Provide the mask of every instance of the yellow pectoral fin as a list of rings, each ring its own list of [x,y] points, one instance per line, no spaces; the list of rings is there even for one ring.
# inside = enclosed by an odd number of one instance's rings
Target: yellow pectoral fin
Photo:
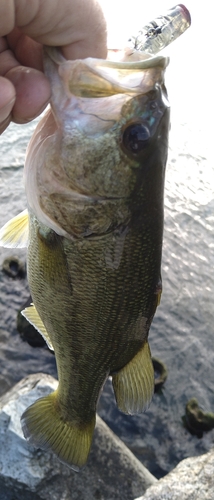
[[[26,209],[8,222],[1,228],[0,233],[0,245],[9,248],[23,248],[28,246],[29,232],[29,217],[27,209]]]
[[[146,342],[142,348],[128,364],[116,374],[112,376],[112,381],[118,408],[125,413],[132,414],[144,412],[149,407],[154,391],[154,371],[148,342]]]
[[[90,450],[95,423],[95,414],[90,422],[78,427],[77,422],[65,421],[61,414],[57,399],[57,390],[49,395],[38,400],[25,411],[21,418],[22,428],[25,438],[32,444],[39,447],[50,450],[58,456],[59,460],[77,471],[84,466],[87,460]]]
[[[46,342],[50,350],[54,350],[52,343],[45,327],[33,303],[31,306],[24,309],[21,313],[34,327],[42,336]]]

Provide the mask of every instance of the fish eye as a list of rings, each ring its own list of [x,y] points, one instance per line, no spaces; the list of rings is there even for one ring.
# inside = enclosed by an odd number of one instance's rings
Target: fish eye
[[[122,138],[121,142],[124,149],[128,152],[135,156],[135,155],[138,156],[141,152],[143,150],[149,145],[150,133],[150,132],[148,128],[145,124],[141,123],[133,123],[129,125],[123,130]]]

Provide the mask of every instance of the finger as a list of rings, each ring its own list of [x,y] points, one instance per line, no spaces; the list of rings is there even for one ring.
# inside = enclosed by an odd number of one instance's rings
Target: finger
[[[15,102],[16,94],[15,89],[13,84],[5,78],[1,77],[0,78],[0,133],[2,133],[8,125],[10,122],[12,109]]]
[[[5,76],[8,71],[13,68],[19,65],[19,64],[15,57],[14,56],[13,52],[10,50],[8,49],[0,53],[0,76]]]
[[[78,51],[82,58],[90,56],[99,57],[106,57],[106,25],[104,15],[98,0],[54,0],[38,1],[38,7],[36,15],[26,24],[26,18],[19,8],[20,0],[16,2],[18,8],[17,11],[17,20],[19,17],[19,26],[23,32],[37,40],[38,42],[49,45],[65,46],[69,44],[80,44]]]
[[[0,53],[8,49],[8,45],[7,41],[5,37],[0,37]]]
[[[12,119],[11,115],[10,115],[1,123],[0,124],[0,135],[4,132],[9,125]]]
[[[11,32],[14,27],[18,26],[22,32],[40,43],[55,46],[66,46],[65,53],[70,58],[84,58],[90,56],[104,58],[106,57],[106,25],[104,16],[101,8],[97,0],[35,0],[33,3],[25,0],[1,0],[0,2],[0,35],[5,35]],[[4,18],[4,23],[1,22]]]
[[[0,5],[0,36],[4,36],[6,35],[14,28],[15,24],[15,6],[13,1],[9,0],[1,0]]]
[[[42,45],[23,33],[17,28],[16,28],[7,36],[7,40],[9,47],[14,53],[16,58],[19,62],[19,64],[37,69],[43,72],[43,62]]]
[[[49,81],[44,74],[37,70],[20,66],[18,66],[10,70],[6,75],[15,88],[16,94],[16,100],[12,110],[12,118],[15,123],[24,123],[30,121],[40,114],[46,107],[50,99],[51,93]]]

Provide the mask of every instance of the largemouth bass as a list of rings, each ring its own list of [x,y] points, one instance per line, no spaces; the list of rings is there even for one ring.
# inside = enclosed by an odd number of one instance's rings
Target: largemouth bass
[[[77,469],[85,464],[90,450],[95,422],[96,407],[100,392],[107,377],[111,376],[117,404],[121,411],[132,414],[144,411],[150,403],[154,388],[154,373],[148,341],[149,330],[161,293],[161,255],[162,251],[164,175],[167,156],[169,120],[169,108],[164,81],[164,71],[168,62],[167,58],[126,51],[110,51],[108,60],[86,59],[82,61],[66,61],[56,49],[46,49],[45,67],[52,86],[51,108],[39,123],[28,148],[25,169],[25,180],[28,209],[5,225],[0,234],[2,244],[6,246],[28,246],[28,278],[34,304],[22,313],[39,330],[55,353],[59,380],[57,391],[37,401],[23,413],[22,422],[24,435],[32,444],[50,449],[65,463]]]

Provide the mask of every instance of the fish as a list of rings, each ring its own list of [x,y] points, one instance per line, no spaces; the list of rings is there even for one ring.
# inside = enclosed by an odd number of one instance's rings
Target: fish
[[[7,223],[0,231],[0,245],[11,247],[27,247],[27,273],[33,303],[22,312],[41,334],[55,354],[59,383],[56,391],[38,400],[25,410],[21,419],[24,436],[32,445],[51,450],[64,463],[78,471],[87,463],[95,427],[97,403],[105,381],[111,376],[118,409],[127,414],[141,413],[149,407],[154,391],[154,372],[148,340],[149,329],[161,296],[161,258],[162,254],[164,177],[168,151],[169,105],[164,79],[168,58],[136,52],[130,49],[109,51],[107,60],[90,58],[73,61],[65,60],[58,48],[45,48],[44,66],[52,88],[51,106],[39,123],[28,146],[24,171],[27,209]]]

